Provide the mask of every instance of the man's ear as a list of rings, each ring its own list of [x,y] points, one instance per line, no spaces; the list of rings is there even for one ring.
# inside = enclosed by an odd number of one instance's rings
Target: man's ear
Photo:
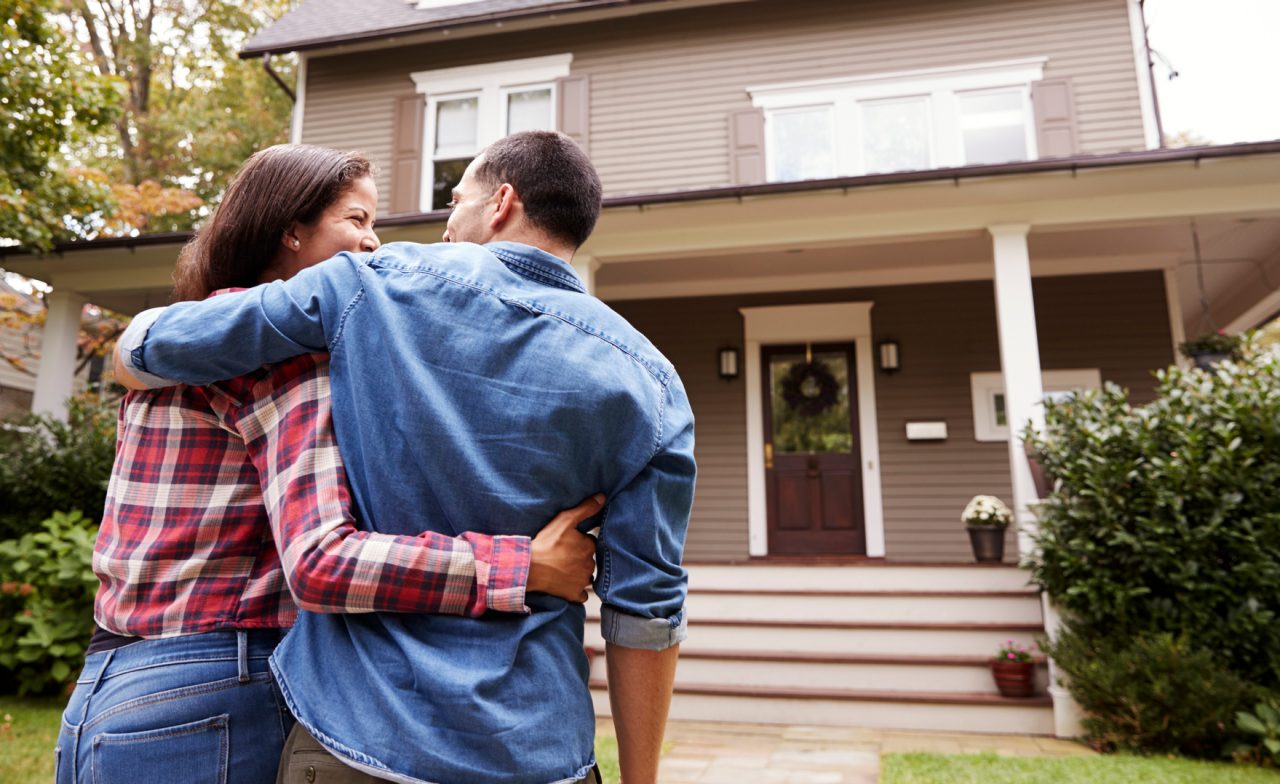
[[[497,190],[492,198],[494,206],[490,215],[489,226],[495,231],[499,230],[515,217],[519,201],[518,197],[513,187],[508,183],[504,183]]]

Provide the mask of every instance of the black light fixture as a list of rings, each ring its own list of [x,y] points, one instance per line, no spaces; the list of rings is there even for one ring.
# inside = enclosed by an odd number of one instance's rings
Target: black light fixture
[[[882,371],[887,374],[891,374],[900,370],[900,348],[899,343],[895,340],[884,340],[878,343],[879,361],[879,366]]]
[[[739,373],[738,350],[733,347],[724,347],[718,350],[718,369],[719,377],[724,380],[732,380],[738,377]]]

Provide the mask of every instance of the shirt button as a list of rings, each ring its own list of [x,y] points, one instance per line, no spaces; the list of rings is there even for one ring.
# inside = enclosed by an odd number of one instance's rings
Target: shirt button
[[[307,782],[314,782],[316,778],[316,770],[314,766],[308,766],[305,771],[305,778]]]

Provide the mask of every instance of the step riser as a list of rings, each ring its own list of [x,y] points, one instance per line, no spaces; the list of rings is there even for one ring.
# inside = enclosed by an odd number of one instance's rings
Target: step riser
[[[678,664],[675,682],[679,685],[731,686],[744,688],[767,687],[802,689],[866,690],[949,693],[997,693],[990,669],[984,665],[923,665],[844,663],[840,664],[824,663],[709,659],[681,657]],[[606,664],[603,656],[595,656],[590,675],[597,680],[606,680]],[[1047,687],[1047,669],[1039,666],[1037,674],[1039,694]]]
[[[1037,632],[1003,630],[897,629],[869,629],[813,628],[783,629],[752,626],[748,624],[727,626],[700,625],[691,620],[688,639],[682,645],[682,651],[694,650],[784,653],[833,653],[899,656],[931,654],[993,656],[1001,644],[1010,639],[1027,647],[1032,645]],[[598,621],[587,620],[585,644],[598,646],[603,644]]]
[[[1040,601],[1033,597],[953,597],[859,596],[814,596],[796,597],[762,594],[699,594],[695,592],[688,597],[686,605],[691,619],[743,620],[748,621],[769,620],[868,623],[996,623],[1025,624],[1042,622]]]
[[[676,693],[673,698],[669,718],[676,720],[713,721],[858,727],[945,732],[978,732],[1012,734],[1053,735],[1054,729],[1052,708],[1046,706],[1000,705],[960,705],[809,699],[767,698],[689,694]],[[603,689],[592,689],[597,716],[611,716],[607,694]]]
[[[739,566],[694,565],[688,568],[691,589],[708,589],[768,591],[777,590],[845,591],[922,591],[955,592],[1036,590],[1029,583],[1030,571],[1013,568],[962,567],[836,566]]]

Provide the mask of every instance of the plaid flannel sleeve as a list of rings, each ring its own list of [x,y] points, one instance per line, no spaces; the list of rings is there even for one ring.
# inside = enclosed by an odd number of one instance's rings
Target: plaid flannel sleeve
[[[486,611],[529,612],[524,601],[532,541],[524,536],[490,536],[468,532],[455,538],[431,531],[412,536],[379,534],[358,529],[351,514],[350,493],[332,429],[327,356],[304,356],[273,366],[268,377],[254,386],[251,396],[234,418],[259,474],[265,503],[288,585],[299,607],[314,612],[418,612],[478,616]]]

